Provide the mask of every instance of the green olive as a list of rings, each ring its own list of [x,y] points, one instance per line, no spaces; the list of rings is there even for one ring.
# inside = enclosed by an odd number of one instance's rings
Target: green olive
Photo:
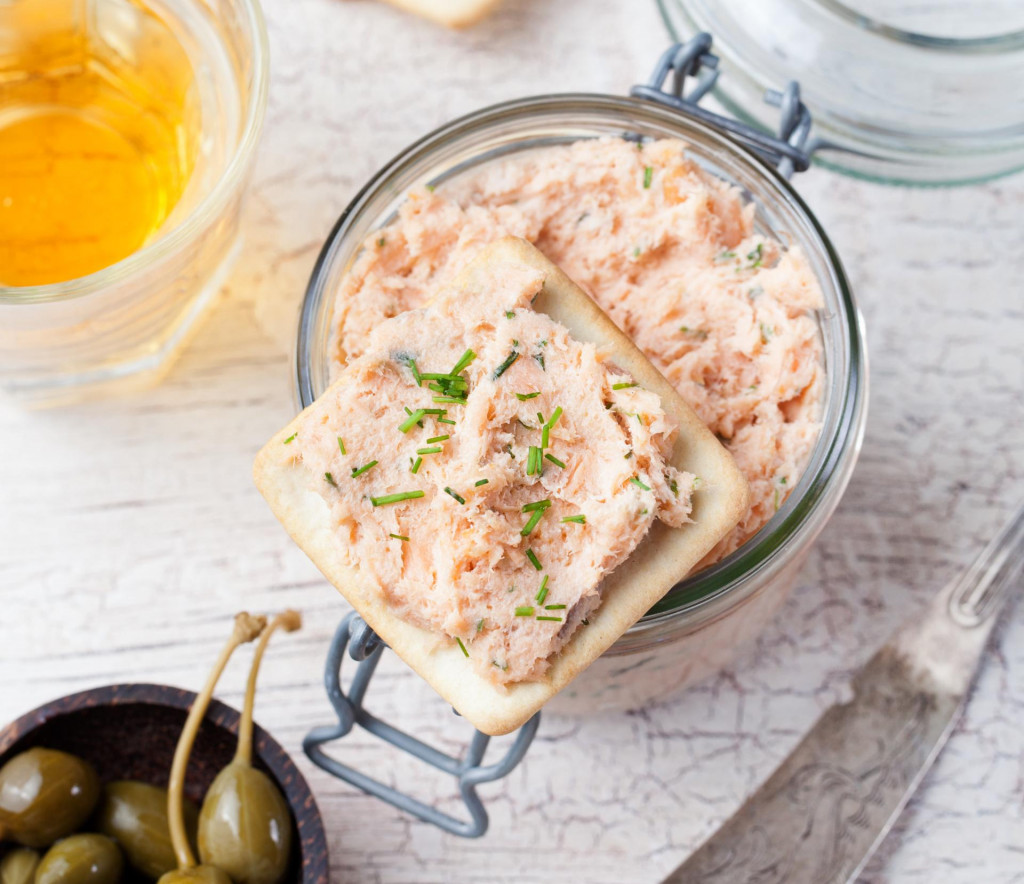
[[[36,851],[26,848],[17,848],[7,853],[0,862],[0,884],[33,884],[36,869],[40,861],[40,856]]]
[[[97,802],[100,790],[98,777],[89,763],[68,753],[42,748],[32,748],[10,759],[0,770],[0,838],[7,836],[27,847],[47,847],[58,839],[76,830],[91,814]]]
[[[36,872],[35,884],[118,884],[123,870],[123,859],[120,851],[111,838],[96,834],[76,834],[62,840],[49,849],[40,862]]]
[[[276,785],[267,775],[243,762],[236,760],[221,771],[211,785],[204,799],[199,819],[199,851],[202,861],[224,870],[238,884],[278,884],[283,878],[287,868],[291,847],[292,825],[289,808]]]
[[[104,834],[116,840],[131,865],[150,878],[155,879],[178,866],[170,836],[167,814],[168,793],[166,789],[137,781],[115,781],[104,786],[104,795],[97,821],[97,828]],[[191,842],[195,844],[199,808],[186,799],[184,803],[185,827]]]
[[[216,867],[205,865],[201,865],[186,869],[176,869],[169,872],[160,877],[158,884],[232,884],[231,878],[227,874]]]

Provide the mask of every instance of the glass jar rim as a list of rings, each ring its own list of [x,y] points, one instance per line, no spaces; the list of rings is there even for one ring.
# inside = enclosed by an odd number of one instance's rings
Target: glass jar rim
[[[302,408],[309,406],[317,394],[313,374],[313,343],[323,298],[329,296],[325,284],[332,269],[335,249],[366,204],[392,177],[428,158],[433,150],[475,129],[510,118],[524,119],[540,112],[579,109],[636,112],[679,129],[681,138],[700,136],[756,170],[805,221],[818,244],[836,283],[837,311],[845,322],[845,351],[850,364],[841,390],[827,398],[822,430],[796,487],[767,524],[731,554],[707,568],[680,581],[640,621],[646,626],[685,614],[709,610],[754,575],[772,567],[790,541],[810,528],[812,514],[826,503],[829,480],[843,465],[845,452],[860,446],[866,402],[866,357],[859,314],[841,260],[820,223],[789,182],[753,152],[723,133],[679,112],[639,98],[592,93],[565,93],[521,98],[490,105],[438,127],[417,140],[386,162],[352,198],[330,231],[312,269],[301,308],[295,352],[296,394]]]
[[[252,36],[252,76],[250,97],[240,137],[223,173],[210,190],[178,225],[136,251],[115,263],[89,274],[61,282],[27,286],[0,286],[0,305],[28,305],[82,298],[129,278],[143,268],[175,252],[224,207],[232,196],[235,184],[244,175],[259,138],[265,113],[269,88],[269,44],[265,20],[259,0],[238,0],[239,9]]]

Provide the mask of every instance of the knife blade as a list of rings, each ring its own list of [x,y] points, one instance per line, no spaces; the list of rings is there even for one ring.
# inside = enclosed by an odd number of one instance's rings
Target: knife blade
[[[1024,561],[1024,509],[1022,505],[972,565],[937,596],[925,616],[903,626],[854,677],[851,701],[831,707],[763,786],[699,849],[664,880],[663,884],[840,884],[854,881],[896,820],[945,743],[960,714],[998,614],[1019,582]]]

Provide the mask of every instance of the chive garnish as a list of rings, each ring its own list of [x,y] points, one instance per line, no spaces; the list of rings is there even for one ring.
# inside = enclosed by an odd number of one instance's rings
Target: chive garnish
[[[555,409],[550,418],[545,426],[550,429],[553,428],[563,412],[563,408],[559,406],[555,408]]]
[[[521,536],[528,536],[539,522],[545,512],[546,508],[534,510],[530,518],[521,530]]]
[[[646,166],[644,170],[643,185],[644,189],[649,189],[651,185],[654,171],[652,166]]]
[[[542,369],[542,370],[546,370],[544,355],[541,353],[536,353],[532,356],[538,363]]]
[[[333,477],[331,472],[325,472],[324,475],[325,479],[328,483],[334,487],[338,487],[336,482]]]
[[[538,425],[543,428],[544,423],[545,423],[543,415],[540,411],[536,413],[538,420]]]
[[[378,248],[382,248],[386,243],[386,238],[384,237],[380,237],[377,241],[377,246]]]
[[[342,437],[337,437],[338,446],[342,455],[346,455],[347,454],[345,446]]]
[[[484,479],[479,480],[474,483],[474,487],[479,487],[485,485],[489,483],[488,479],[484,478]]]
[[[531,548],[526,549],[526,556],[537,571],[542,571],[542,566],[538,558]]]
[[[525,394],[516,392],[515,395],[519,401],[527,401],[531,399],[535,398],[541,394],[537,391],[528,393]]]
[[[460,637],[455,637],[455,640],[462,652],[467,659],[469,657],[469,653],[462,641]]]
[[[476,625],[476,630],[478,633],[482,631],[485,625],[485,618],[481,618]]]
[[[426,447],[415,450],[417,455],[427,455],[436,454],[442,452],[443,448],[440,446],[434,446],[430,447]]]
[[[670,489],[675,496],[678,496],[678,484],[676,480],[672,479],[669,483]]]
[[[443,417],[438,417],[436,422],[446,424],[455,425],[457,421]]]
[[[556,457],[549,453],[545,453],[544,456],[545,458],[557,466],[562,469],[566,469],[566,464],[562,461]]]
[[[541,621],[562,622],[562,618],[558,617],[550,616],[538,616],[535,620]]]
[[[543,449],[549,446],[549,437],[550,429],[546,424],[542,429],[541,443],[540,448]]]
[[[518,351],[513,349],[506,358],[492,373],[492,380],[498,380],[514,363],[520,355]]]
[[[646,491],[650,491],[652,489],[637,477],[631,477],[629,480],[631,483]]]
[[[465,499],[451,488],[446,486],[443,490],[457,501],[461,505],[465,505]]]
[[[635,387],[638,385],[632,382],[620,382],[612,385],[612,389],[615,390],[625,389]]]
[[[411,539],[407,536],[393,533],[389,533],[389,537],[395,539],[406,542]]]
[[[464,405],[467,401],[463,398],[458,398],[451,396],[434,396],[431,400],[437,403],[456,404]]]
[[[284,443],[286,445],[291,443],[297,436],[297,431],[283,441],[283,445]]]
[[[376,459],[361,467],[357,468],[352,468],[351,477],[355,478],[367,472],[379,463]]]
[[[443,435],[432,437],[427,439],[427,444],[429,444],[446,441],[450,438],[450,435]]]
[[[467,349],[457,362],[451,371],[451,375],[457,375],[471,363],[476,358],[476,354],[471,349]]]
[[[415,491],[400,492],[387,495],[380,497],[370,497],[371,503],[375,507],[393,504],[408,500],[416,499],[424,497],[425,492],[421,490],[413,490]]]
[[[536,596],[536,602],[542,605],[548,593],[547,585],[549,577],[546,574],[543,579],[540,587]]]
[[[537,501],[527,504],[522,507],[522,512],[531,512],[546,509],[552,505],[550,499],[545,499],[543,500]]]
[[[586,516],[582,514],[577,515],[568,516],[560,518],[562,523],[571,523],[586,524]]]
[[[534,613],[534,608],[531,606],[520,606],[515,609],[515,616],[532,616]]]
[[[418,409],[411,412],[406,420],[401,423],[398,428],[402,433],[406,433],[424,417],[427,412],[423,409]]]
[[[411,473],[416,474],[421,466],[423,458],[421,457],[417,457],[411,468]]]
[[[527,475],[538,475],[542,472],[540,459],[541,449],[536,446],[529,446],[528,452],[527,471]]]
[[[565,604],[550,604],[544,606],[546,610],[561,610],[567,607]]]
[[[432,415],[439,416],[447,414],[447,409],[431,408],[422,409],[425,415]]]

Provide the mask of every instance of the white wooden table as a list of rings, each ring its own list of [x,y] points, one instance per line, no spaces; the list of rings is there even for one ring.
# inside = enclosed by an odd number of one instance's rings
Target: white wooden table
[[[57,411],[30,413],[0,402],[0,721],[58,695],[112,681],[150,681],[199,686],[236,609],[302,608],[307,624],[302,633],[275,641],[265,667],[256,715],[298,759],[325,814],[336,880],[368,882],[656,882],[726,818],[788,752],[823,709],[846,694],[849,674],[981,547],[1024,489],[1024,176],[968,189],[911,191],[860,183],[816,169],[797,183],[841,249],[867,321],[872,359],[871,413],[863,456],[846,498],[812,554],[796,593],[756,644],[732,668],[668,703],[623,715],[575,720],[546,716],[527,762],[505,782],[481,789],[492,814],[491,832],[476,842],[445,835],[323,775],[300,755],[300,739],[311,726],[331,720],[321,681],[324,652],[343,605],[275,522],[249,480],[252,454],[293,412],[290,352],[296,307],[318,249],[337,214],[369,174],[407,142],[455,115],[501,99],[555,90],[623,91],[646,74],[667,40],[651,2],[511,0],[493,20],[466,34],[450,34],[367,0],[267,0],[274,61],[270,108],[246,221],[246,244],[221,301],[163,386],[151,393]],[[963,884],[1024,882],[1024,613],[1018,608],[1000,629],[963,722],[864,881]],[[455,750],[466,734],[442,703],[392,660],[375,680],[374,708]],[[367,739],[352,736],[341,748],[342,758],[455,810],[449,784]],[[220,695],[238,704],[245,666],[228,669]]]

